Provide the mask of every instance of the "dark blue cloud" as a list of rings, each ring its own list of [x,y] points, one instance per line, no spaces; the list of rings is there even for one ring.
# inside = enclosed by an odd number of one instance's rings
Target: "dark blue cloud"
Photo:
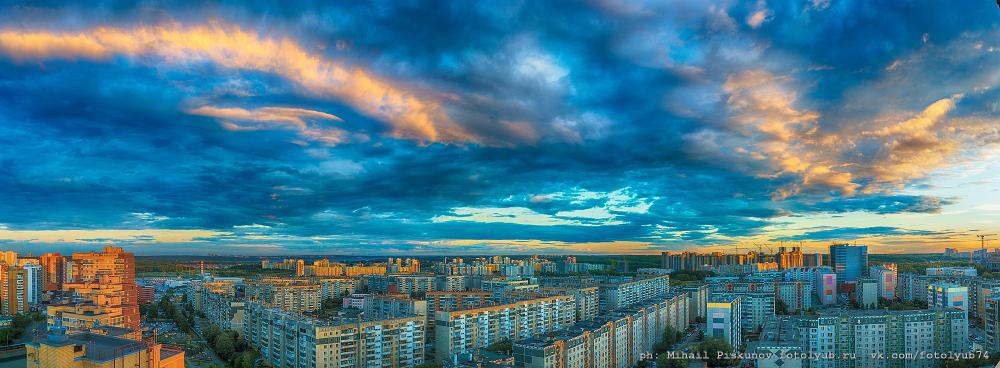
[[[904,236],[925,236],[942,235],[947,233],[934,231],[920,230],[912,230],[883,226],[874,226],[876,227],[842,228],[808,231],[800,235],[778,237],[773,239],[775,241],[815,241],[838,240],[850,240],[862,238]]]
[[[200,240],[211,245],[247,243],[248,235],[262,235],[285,250],[348,249],[375,244],[405,252],[437,240],[533,240],[556,243],[629,241],[650,243],[652,248],[694,244],[727,244],[739,238],[762,235],[783,216],[823,213],[936,213],[955,200],[880,191],[847,196],[812,190],[778,201],[773,194],[795,181],[765,172],[772,157],[748,163],[702,153],[713,147],[692,147],[691,137],[707,130],[743,134],[728,123],[727,96],[720,88],[728,76],[759,67],[798,81],[802,108],[821,112],[821,131],[839,132],[883,112],[881,104],[863,102],[871,85],[901,86],[890,97],[904,111],[918,111],[938,99],[965,92],[956,115],[987,118],[997,92],[970,91],[971,81],[985,71],[970,66],[992,55],[940,61],[924,46],[958,44],[996,33],[995,8],[988,2],[876,3],[838,0],[818,9],[805,1],[774,1],[723,6],[694,1],[629,5],[612,2],[306,2],[277,5],[272,2],[198,2],[80,4],[53,2],[7,7],[0,17],[0,28],[80,30],[99,25],[128,26],[165,22],[203,23],[213,19],[276,37],[287,37],[318,53],[445,99],[448,116],[484,140],[454,144],[392,138],[388,125],[345,102],[310,93],[279,76],[260,71],[234,71],[205,62],[168,65],[122,57],[96,61],[60,60],[25,61],[0,56],[0,225],[12,230],[95,229],[206,229],[234,234]],[[321,111],[344,119],[328,125],[345,131],[352,139],[332,146],[307,140],[293,129],[226,130],[219,119],[184,112],[197,105],[247,108],[281,106]],[[467,221],[435,221],[459,208],[522,208],[540,216],[579,224],[540,225]],[[820,230],[775,240],[830,240],[869,236],[922,235],[920,230],[873,227]],[[930,76],[948,70],[946,95],[916,80],[894,81],[885,69],[898,59]],[[888,155],[881,141],[858,141],[855,157],[837,157],[848,164]],[[765,9],[769,16],[755,29],[746,19]],[[537,139],[524,139],[509,123],[529,128]],[[607,213],[607,219],[572,216],[588,211]],[[193,251],[210,251],[210,245],[177,245]],[[120,241],[139,248],[150,238]],[[448,249],[487,250],[488,246],[466,245]],[[251,233],[236,228],[252,224],[263,225]],[[274,248],[260,247],[248,251],[271,252]]]

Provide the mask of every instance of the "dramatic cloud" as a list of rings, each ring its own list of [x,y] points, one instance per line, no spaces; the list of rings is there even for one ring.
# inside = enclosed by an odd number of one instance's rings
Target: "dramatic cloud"
[[[141,253],[368,254],[657,252],[667,249],[727,250],[747,242],[800,241],[817,249],[839,239],[871,243],[876,251],[921,251],[943,244],[971,248],[973,231],[996,232],[1000,158],[1000,35],[992,3],[765,1],[708,4],[693,0],[657,2],[314,2],[282,4],[168,0],[154,3],[46,3],[0,7],[0,192],[0,243],[22,251],[89,249],[100,243],[120,244]]]
[[[277,107],[267,107],[250,110],[239,108],[224,108],[209,106],[200,106],[186,111],[190,114],[212,117],[221,120],[225,128],[236,131],[245,130],[257,130],[266,129],[274,125],[285,125],[297,131],[304,138],[332,145],[341,142],[345,133],[339,129],[331,127],[321,127],[313,126],[305,120],[320,120],[342,122],[341,118],[333,115],[317,111],[297,108]]]
[[[477,141],[476,137],[465,131],[444,113],[438,101],[418,96],[420,93],[391,81],[380,78],[363,69],[349,66],[310,52],[291,39],[268,38],[232,25],[213,23],[199,26],[168,25],[130,28],[101,27],[77,33],[63,32],[7,30],[0,31],[0,52],[20,61],[54,58],[69,59],[107,59],[117,54],[133,57],[154,57],[158,61],[179,64],[203,61],[210,61],[227,68],[275,73],[289,79],[314,94],[331,96],[342,99],[359,111],[392,124],[392,136],[432,141],[459,142]]]

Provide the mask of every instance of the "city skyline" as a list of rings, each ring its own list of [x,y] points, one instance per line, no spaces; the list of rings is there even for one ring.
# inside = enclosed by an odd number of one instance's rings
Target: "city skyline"
[[[109,244],[139,255],[178,254],[263,255],[658,254],[662,251],[729,252],[756,249],[757,244],[801,246],[808,252],[826,252],[830,243],[864,243],[872,254],[941,252],[945,247],[966,251],[980,248],[979,234],[994,234],[988,248],[1000,247],[1000,73],[1000,31],[993,2],[869,3],[848,1],[630,2],[596,0],[583,3],[519,2],[311,3],[288,5],[192,2],[8,5],[0,9],[0,165],[0,248],[24,253],[95,251]]]

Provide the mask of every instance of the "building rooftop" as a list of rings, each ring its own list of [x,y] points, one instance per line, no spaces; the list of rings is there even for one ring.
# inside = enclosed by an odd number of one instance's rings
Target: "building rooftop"
[[[95,334],[89,333],[79,333],[67,335],[63,332],[57,330],[48,334],[44,340],[41,340],[34,344],[58,347],[72,345],[84,346],[84,359],[95,361],[105,361],[124,356],[134,354],[150,346],[148,342]]]
[[[739,298],[741,296],[731,293],[726,293],[724,294],[713,294],[709,296],[708,301],[710,303],[730,303]]]
[[[796,323],[797,317],[782,316],[775,318],[768,318],[765,322],[760,337],[759,346],[777,347],[782,346],[798,346],[799,342],[798,329]]]

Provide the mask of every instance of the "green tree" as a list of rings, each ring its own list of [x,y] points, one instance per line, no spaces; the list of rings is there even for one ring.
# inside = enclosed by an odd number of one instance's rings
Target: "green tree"
[[[432,361],[430,362],[426,362],[422,364],[418,365],[417,365],[413,368],[442,368],[442,365],[436,361]]]
[[[222,332],[220,328],[213,324],[204,330],[204,337],[210,344],[214,344],[217,338]]]
[[[789,313],[787,304],[782,300],[776,298],[775,301],[775,314],[780,315],[788,315]]]
[[[486,347],[485,350],[492,352],[501,354],[510,352],[512,349],[512,342],[509,340],[501,340]]]
[[[146,313],[147,318],[151,319],[155,319],[158,318],[159,314],[159,309],[157,305],[158,304],[151,304],[146,307]]]
[[[236,350],[236,345],[234,340],[232,336],[228,334],[219,334],[214,345],[215,352],[224,359],[228,359]]]
[[[680,341],[683,336],[682,333],[671,326],[666,326],[663,337],[661,341],[654,346],[654,353],[662,353],[668,350]]]
[[[719,337],[709,337],[697,345],[696,351],[705,352],[705,354],[708,358],[706,362],[712,367],[723,367],[737,365],[740,361],[736,359],[727,359],[724,357],[719,357],[719,353],[727,354],[733,352],[733,349],[729,342]]]
[[[669,358],[667,354],[659,354],[656,359],[656,368],[686,368],[688,364],[686,359]]]

